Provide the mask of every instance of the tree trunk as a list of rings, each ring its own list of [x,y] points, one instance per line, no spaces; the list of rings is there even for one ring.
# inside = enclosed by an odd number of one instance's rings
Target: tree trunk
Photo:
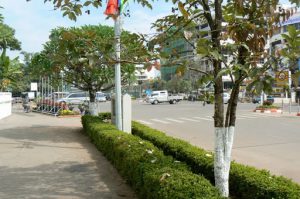
[[[89,91],[90,102],[89,103],[89,111],[91,115],[96,116],[97,116],[99,112],[98,104],[96,101],[95,103],[96,95],[95,91]]]
[[[214,165],[215,185],[219,190],[220,191],[222,196],[227,197],[229,196],[229,175],[231,159],[231,154],[233,142],[234,132],[235,126],[230,126],[232,127],[215,127],[215,152]]]

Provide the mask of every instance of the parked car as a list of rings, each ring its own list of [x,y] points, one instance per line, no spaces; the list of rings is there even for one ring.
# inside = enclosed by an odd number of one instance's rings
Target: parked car
[[[107,99],[106,98],[105,94],[101,92],[97,92],[96,95],[96,101],[99,102],[106,102]]]
[[[87,101],[89,101],[89,97],[88,93],[84,92],[82,93],[71,93],[67,96],[64,98],[60,98],[62,99],[57,100],[57,102],[61,102],[75,104],[81,104]]]
[[[52,92],[54,93],[50,93],[45,99],[50,99],[56,101],[62,98],[65,98],[71,93],[67,92]]]
[[[107,101],[110,101],[111,99],[111,94],[109,93],[103,93],[105,96]]]
[[[257,103],[261,103],[261,96],[256,96],[254,97],[253,97],[252,101],[254,104]],[[274,97],[269,95],[268,95],[266,99],[264,100],[272,103],[274,103]]]

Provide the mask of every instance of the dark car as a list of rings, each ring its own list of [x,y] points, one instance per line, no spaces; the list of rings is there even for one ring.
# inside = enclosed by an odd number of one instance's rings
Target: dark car
[[[252,101],[255,105],[255,103],[260,103],[261,101],[261,97],[259,96],[255,96],[256,97],[253,97]],[[264,100],[272,103],[274,103],[274,97],[272,96],[266,96],[268,97]]]
[[[109,93],[103,93],[105,96],[107,101],[110,101],[111,99],[111,94]]]

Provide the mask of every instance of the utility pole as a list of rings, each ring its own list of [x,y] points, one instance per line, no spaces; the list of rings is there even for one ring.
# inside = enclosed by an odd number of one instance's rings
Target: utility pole
[[[115,122],[117,129],[122,131],[123,130],[122,123],[122,112],[121,91],[121,67],[120,58],[121,48],[120,44],[121,28],[121,19],[122,1],[120,0],[108,0],[107,5],[107,7],[104,13],[104,14],[113,18],[114,20],[115,41],[116,64],[115,65]]]
[[[117,129],[122,130],[123,130],[122,125],[122,111],[121,94],[122,96],[121,89],[121,65],[120,61],[121,47],[120,43],[121,29],[121,16],[120,14],[115,18],[114,22],[115,36],[115,49],[116,55],[115,74],[115,94],[116,92],[115,99],[115,108],[116,114],[115,112],[116,120],[116,125]]]

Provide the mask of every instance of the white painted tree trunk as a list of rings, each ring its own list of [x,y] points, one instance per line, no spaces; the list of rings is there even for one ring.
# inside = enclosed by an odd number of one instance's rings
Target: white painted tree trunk
[[[222,196],[227,197],[229,196],[229,175],[231,159],[231,154],[233,142],[234,132],[235,126],[230,126],[232,127],[215,128],[215,152],[214,167],[215,185],[219,190],[221,192]]]
[[[89,110],[90,114],[94,116],[98,116],[99,111],[98,106],[99,105],[95,102],[90,102],[89,105]]]

